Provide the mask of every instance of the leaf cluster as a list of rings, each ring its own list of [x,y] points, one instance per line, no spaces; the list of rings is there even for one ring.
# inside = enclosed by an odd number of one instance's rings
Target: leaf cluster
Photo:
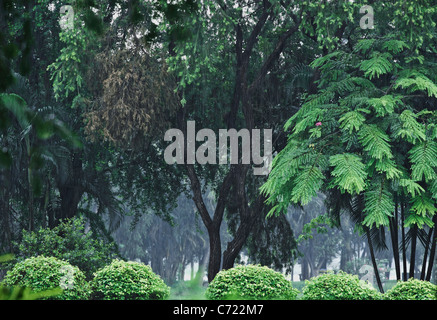
[[[229,299],[256,299],[260,300],[271,299],[281,299],[292,300],[297,298],[298,290],[293,288],[291,282],[285,279],[282,274],[264,266],[258,265],[239,265],[230,269],[220,271],[209,285],[205,294],[207,298],[212,300]]]
[[[126,262],[118,259],[115,259],[108,265],[96,272],[91,284],[93,293],[91,298],[99,300],[159,300],[166,299],[170,293],[170,289],[159,276],[152,271],[151,267],[142,263],[130,261]]]

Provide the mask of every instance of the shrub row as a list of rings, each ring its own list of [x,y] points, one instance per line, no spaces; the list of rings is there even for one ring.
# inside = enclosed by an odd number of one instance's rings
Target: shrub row
[[[437,286],[426,281],[411,279],[406,282],[399,282],[385,294],[381,294],[370,285],[362,281],[356,276],[345,273],[341,271],[337,274],[329,273],[323,274],[306,281],[301,293],[280,273],[266,267],[258,265],[240,265],[230,269],[220,271],[209,285],[205,293],[206,298],[213,300],[236,299],[273,300],[285,299],[292,300],[299,298],[305,300],[437,300]],[[165,299],[169,297],[170,289],[159,276],[155,274],[149,266],[136,262],[128,262],[116,259],[110,264],[98,270],[91,281],[87,282],[82,271],[63,260],[52,257],[39,256],[30,258],[18,263],[7,274],[0,285],[7,287],[19,286],[31,288],[34,293],[47,291],[60,286],[63,290],[48,299],[75,300],[97,299],[102,300],[152,300]]]
[[[136,299],[141,300],[164,299],[168,298],[170,289],[159,276],[155,274],[149,266],[141,263],[114,259],[112,263],[98,270],[90,282],[86,281],[84,273],[76,267],[63,260],[52,257],[39,256],[26,259],[18,263],[7,273],[0,286],[9,287],[19,286],[29,288],[35,293],[48,292],[49,296],[47,299],[60,300],[86,300],[90,299],[105,300],[129,300]],[[53,288],[62,288],[61,292],[53,294]]]
[[[211,282],[206,291],[206,297],[209,299],[227,299],[231,298],[246,299],[294,299],[298,298],[304,300],[425,300],[437,300],[437,286],[427,281],[422,281],[415,279],[411,279],[406,282],[399,282],[390,290],[384,294],[382,294],[367,283],[361,280],[355,275],[351,275],[341,271],[337,274],[331,273],[326,273],[305,281],[305,285],[302,290],[302,294],[299,296],[299,291],[291,286],[291,282],[286,280],[283,275],[265,267],[249,265],[247,266],[240,266],[219,272],[213,281]]]

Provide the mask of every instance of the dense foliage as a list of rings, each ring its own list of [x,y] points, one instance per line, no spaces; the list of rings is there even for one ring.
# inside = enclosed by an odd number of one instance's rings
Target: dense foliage
[[[72,265],[78,267],[86,276],[89,281],[92,277],[94,272],[108,264],[118,255],[114,243],[109,243],[98,237],[91,231],[85,233],[85,223],[83,219],[79,218],[75,218],[62,221],[59,225],[54,228],[40,228],[38,231],[30,232],[23,230],[23,236],[21,242],[19,243],[17,256],[21,260],[29,257],[41,255],[50,256],[67,261]]]
[[[434,231],[437,220],[437,161],[437,131],[435,126],[437,89],[435,44],[437,7],[433,1],[410,2],[407,8],[403,1],[393,1],[389,6],[378,6],[378,23],[372,30],[350,29],[338,29],[339,33],[347,32],[347,45],[336,44],[337,38],[328,35],[325,53],[312,61],[310,65],[319,75],[317,93],[305,95],[301,108],[283,125],[289,136],[287,144],[273,161],[273,168],[268,180],[262,188],[272,206],[270,215],[285,212],[291,204],[303,205],[309,203],[320,191],[327,195],[329,214],[338,222],[343,212],[349,213],[358,231],[366,235],[372,256],[372,260],[380,291],[382,287],[375,260],[374,247],[386,250],[385,230],[389,228],[397,278],[401,276],[400,259],[406,260],[406,252],[401,250],[411,243],[410,270],[404,265],[404,274],[414,278],[417,239],[421,240],[425,247],[422,266],[421,279],[431,280],[431,268],[426,269],[428,256],[428,266],[433,266],[436,236]],[[317,28],[314,33],[322,38],[324,28]]]
[[[16,264],[7,274],[1,283],[7,287],[21,286],[22,287],[29,288],[35,293],[46,292],[50,293],[48,299],[59,300],[87,300],[90,295],[90,287],[84,276],[83,272],[76,267],[71,265],[67,262],[53,257],[38,256],[29,258]],[[52,295],[50,291],[58,288],[62,289],[60,294]]]
[[[91,283],[92,291],[92,298],[99,300],[161,300],[167,298],[170,293],[170,289],[159,276],[155,274],[149,266],[138,262],[126,261],[115,259],[108,265],[97,271]]]
[[[33,0],[0,0],[0,254],[13,253],[21,264],[28,258],[43,255],[61,259],[80,269],[90,281],[96,272],[105,279],[95,278],[96,299],[164,299],[168,294],[166,285],[144,286],[129,270],[138,268],[128,263],[118,268],[109,263],[118,256],[110,243],[115,239],[125,260],[135,260],[150,265],[145,280],[154,272],[169,285],[186,279],[188,269],[202,280],[205,271],[210,284],[222,268],[230,272],[239,261],[266,266],[306,280],[330,268],[339,257],[339,269],[358,273],[363,264],[372,264],[380,292],[389,267],[394,269],[397,281],[412,277],[435,282],[437,243],[437,4],[435,0],[339,1],[278,0],[188,0],[184,1],[114,0],[89,1]],[[238,151],[238,161],[224,165],[214,156],[219,150],[234,153],[229,144],[225,151],[212,142],[205,165],[190,156],[199,156],[211,136],[202,136],[201,127],[220,134],[223,130],[249,130],[251,156]],[[176,129],[185,137],[178,163],[168,164],[166,130]],[[245,164],[245,157],[255,161],[255,130],[272,132],[270,140],[259,141],[267,175],[254,175],[255,163]],[[260,295],[269,295],[275,286],[260,286]],[[193,137],[187,121],[195,121],[198,136]],[[22,290],[5,292],[5,296],[27,296]],[[363,4],[375,13],[363,16]],[[140,289],[123,281],[134,278]],[[248,296],[258,296],[250,285]],[[368,27],[362,27],[363,18],[367,17]],[[263,283],[261,273],[253,277]],[[84,220],[65,220],[81,216]]]
[[[361,280],[356,275],[352,275],[342,272],[336,273],[338,274],[328,273],[323,274],[305,281],[306,284],[302,291],[303,295],[301,299],[306,300],[378,300],[382,298],[382,295],[369,284]]]
[[[287,299],[292,300],[296,298],[298,294],[298,290],[294,289],[291,282],[285,279],[284,275],[267,267],[258,265],[239,265],[230,269],[220,271],[209,285],[205,294],[208,299],[216,300],[227,299],[254,299],[265,300]]]
[[[398,281],[395,286],[385,293],[384,298],[390,300],[437,300],[437,285],[433,284],[429,282],[411,278],[407,281]]]

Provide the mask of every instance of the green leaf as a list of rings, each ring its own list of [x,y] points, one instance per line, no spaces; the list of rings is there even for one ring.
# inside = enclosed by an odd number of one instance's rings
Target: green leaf
[[[402,52],[405,48],[409,49],[410,47],[407,43],[401,40],[392,39],[392,40],[385,41],[382,46],[383,49],[387,49],[389,51],[394,54],[398,54]]]
[[[368,105],[374,108],[377,115],[378,116],[382,117],[387,115],[393,113],[397,105],[401,103],[401,101],[400,97],[396,97],[392,95],[385,95],[379,98],[372,98],[367,100]]]
[[[375,78],[387,73],[393,70],[392,57],[390,53],[384,53],[374,52],[371,59],[362,61],[359,66],[362,71],[364,72],[365,76],[371,79]]]
[[[409,110],[405,110],[400,114],[399,119],[402,126],[395,131],[395,137],[401,137],[402,139],[406,138],[408,142],[415,144],[417,140],[425,141],[426,137],[425,130],[425,126],[421,124],[416,120],[418,115]]]
[[[411,168],[412,170],[411,176],[413,180],[419,181],[423,179],[427,182],[437,178],[437,173],[436,175],[435,169],[437,166],[437,146],[436,142],[432,141],[424,141],[411,149],[408,153],[409,154],[409,158],[412,164]]]
[[[330,161],[330,165],[334,167],[334,168],[331,174],[334,177],[332,186],[338,186],[342,192],[347,192],[351,194],[357,194],[363,191],[366,186],[366,182],[365,182],[367,175],[364,164],[362,162],[360,157],[356,155],[348,153],[344,153],[337,155],[331,156],[329,160]]]
[[[426,92],[429,97],[433,97],[437,98],[437,85],[429,78],[422,74],[417,72],[413,72],[413,73],[406,77],[402,77],[397,80],[394,86],[395,89],[399,88],[408,89],[409,93],[420,91]]]
[[[365,192],[365,207],[363,211],[366,214],[362,224],[368,227],[372,227],[374,223],[376,227],[383,226],[387,226],[389,223],[389,217],[393,216],[394,207],[393,196],[384,186],[384,182],[378,183],[373,183],[370,189]]]
[[[309,203],[316,194],[317,196],[317,192],[320,188],[323,182],[324,176],[319,168],[315,166],[311,166],[303,169],[300,174],[296,177],[295,181],[295,185],[291,193],[291,202],[298,203],[304,205]]]
[[[340,126],[340,128],[349,132],[350,135],[354,130],[357,131],[360,129],[361,125],[365,122],[366,118],[359,112],[355,110],[348,112],[342,116],[339,120]]]
[[[434,224],[430,218],[428,217],[423,217],[423,216],[412,213],[411,213],[405,218],[404,222],[404,226],[407,227],[411,227],[412,225],[416,225],[420,228],[424,228],[423,227],[425,224],[429,226],[430,228],[434,226]]]
[[[431,197],[430,198],[427,194],[421,193],[413,198],[412,201],[411,211],[415,212],[414,213],[423,217],[430,216],[432,216],[437,212],[437,208],[435,208],[435,204]]]
[[[409,179],[401,179],[400,178],[399,183],[402,187],[405,187],[408,193],[412,195],[411,196],[415,197],[415,196],[425,192],[424,188],[420,185],[414,181]]]
[[[363,125],[360,130],[358,134],[359,142],[364,146],[364,150],[368,152],[370,156],[376,159],[383,159],[384,157],[391,158],[393,157],[390,147],[389,140],[390,142],[389,136],[377,126],[372,124],[373,125]]]

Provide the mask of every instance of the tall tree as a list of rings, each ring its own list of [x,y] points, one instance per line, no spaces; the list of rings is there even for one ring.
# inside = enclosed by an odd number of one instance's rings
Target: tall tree
[[[224,127],[229,130],[274,128],[276,121],[281,118],[281,105],[290,97],[285,94],[285,87],[278,85],[286,76],[290,62],[284,57],[289,57],[285,49],[291,43],[291,39],[298,40],[300,22],[305,9],[296,2],[264,1],[257,2],[239,1],[236,7],[232,1],[199,1],[196,10],[176,21],[171,14],[179,9],[172,5],[163,5],[168,33],[168,45],[171,56],[168,60],[171,69],[178,75],[181,106],[178,116],[178,127],[187,134],[186,121],[195,120],[200,126],[215,129]],[[210,282],[219,270],[232,267],[249,236],[255,223],[265,210],[264,196],[256,192],[264,178],[254,176],[250,170],[250,165],[244,164],[240,160],[238,164],[232,164],[228,167],[211,166],[207,169],[192,163],[185,163],[186,173],[189,179],[194,201],[208,233],[210,242],[210,257],[208,269],[208,278]],[[222,252],[220,237],[220,229],[226,212],[235,215],[238,226],[234,230],[234,237]],[[215,185],[217,197],[217,205],[213,212],[206,209],[202,195],[202,183]],[[275,143],[273,152],[281,148],[280,134],[275,130],[273,139]],[[270,106],[277,109],[267,115],[263,109]],[[305,56],[299,50],[295,50],[295,54]],[[215,174],[208,177],[211,168]]]
[[[312,62],[311,66],[321,71],[317,94],[309,95],[304,105],[285,125],[285,130],[291,130],[288,144],[274,160],[272,173],[262,189],[274,207],[270,214],[281,212],[291,203],[308,203],[319,189],[328,192],[332,199],[331,214],[338,215],[348,211],[367,237],[375,271],[378,277],[374,252],[376,246],[385,247],[384,228],[390,227],[393,249],[395,253],[398,280],[400,260],[399,248],[405,248],[408,242],[411,246],[410,271],[409,277],[414,277],[415,244],[420,232],[428,250],[434,243],[431,235],[435,227],[436,171],[436,151],[435,108],[437,100],[435,45],[436,27],[436,5],[430,1],[416,2],[394,1],[374,8],[378,18],[374,29],[361,29],[351,26],[352,21],[346,26],[339,46],[329,45],[334,42],[329,36],[320,38],[324,29],[319,27],[314,30],[326,47],[325,54]],[[408,230],[399,242],[398,231],[400,227]],[[428,271],[436,261],[429,260]],[[377,277],[379,287],[382,292],[381,280]]]

